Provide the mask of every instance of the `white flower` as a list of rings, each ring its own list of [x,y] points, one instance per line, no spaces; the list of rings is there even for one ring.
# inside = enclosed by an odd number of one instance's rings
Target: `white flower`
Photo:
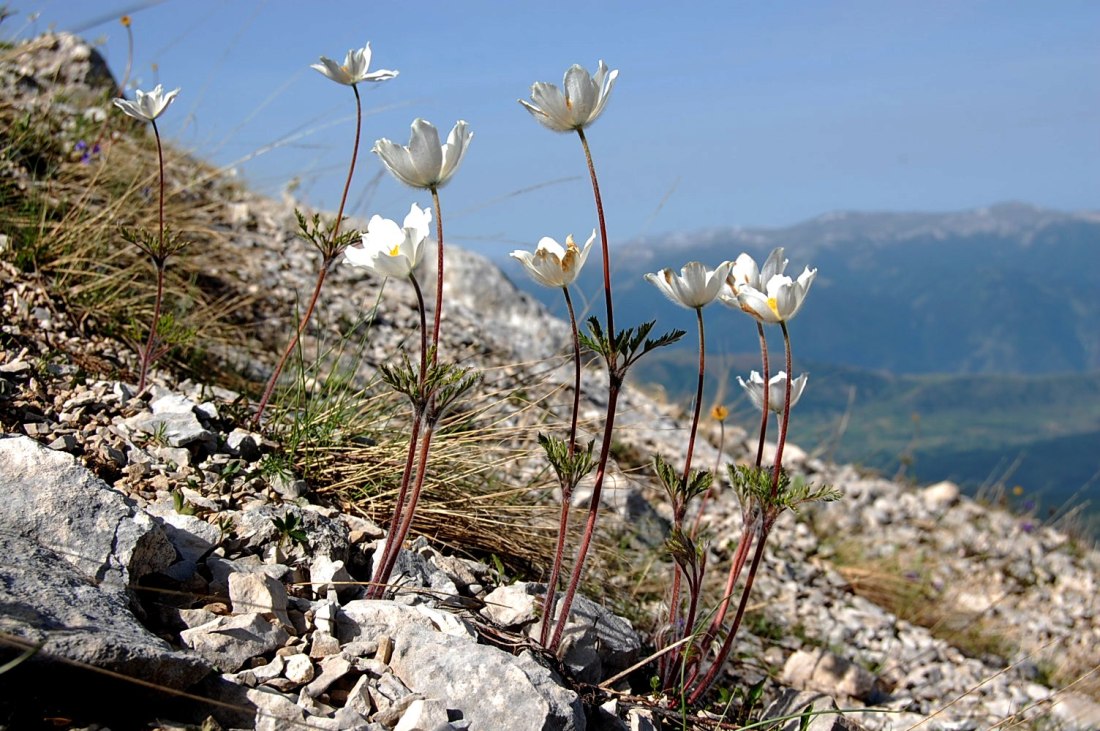
[[[344,63],[339,66],[335,61],[324,56],[320,56],[320,63],[310,66],[335,82],[346,85],[354,85],[363,81],[378,82],[394,78],[400,73],[395,70],[382,69],[372,72],[368,72],[372,54],[369,41],[362,49],[348,51]]]
[[[771,252],[762,269],[758,267],[754,259],[748,253],[743,253],[738,256],[730,270],[727,280],[727,286],[719,293],[719,298],[723,303],[736,308],[741,308],[737,298],[737,292],[743,287],[748,286],[762,291],[766,288],[766,284],[772,277],[783,274],[788,262],[784,255],[784,247],[777,247]]]
[[[416,119],[412,124],[410,143],[407,147],[396,144],[387,139],[378,139],[372,149],[396,178],[413,187],[431,189],[440,187],[448,181],[460,164],[473,135],[465,121],[459,120],[451,130],[446,144],[440,145],[438,132],[432,124],[422,119]]]
[[[723,286],[732,263],[724,262],[712,271],[701,263],[694,260],[685,265],[678,276],[670,269],[666,268],[657,273],[646,274],[644,278],[652,283],[670,300],[685,307],[696,309],[703,307],[715,300]]]
[[[539,241],[535,252],[519,250],[511,252],[510,256],[520,261],[527,273],[537,282],[548,287],[563,288],[574,282],[585,262],[596,237],[595,229],[582,249],[578,248],[572,236],[567,236],[564,249],[554,238],[544,237]]]
[[[414,203],[400,228],[394,221],[374,215],[368,223],[367,231],[363,234],[361,246],[350,246],[345,251],[346,260],[353,265],[367,268],[384,277],[404,278],[410,276],[423,257],[424,249],[423,245],[429,234],[432,217],[432,209],[421,209]]]
[[[796,281],[785,275],[772,276],[766,283],[766,291],[747,286],[740,287],[737,294],[737,300],[742,310],[764,323],[778,323],[788,321],[794,317],[801,308],[811,285],[817,273],[816,269],[810,270],[807,266]]]
[[[784,406],[787,376],[786,372],[781,371],[769,379],[768,390],[769,410],[782,415]],[[757,409],[763,409],[764,382],[762,376],[756,371],[751,371],[748,383],[738,376],[738,382],[748,395],[750,399]],[[808,375],[803,374],[791,380],[791,409],[798,402],[806,384]]]
[[[603,111],[618,74],[618,70],[610,71],[601,59],[594,79],[584,67],[575,64],[566,71],[563,82],[564,93],[555,85],[545,82],[535,82],[531,88],[531,102],[518,100],[541,124],[555,131],[566,132],[583,129],[593,123]]]
[[[152,121],[158,118],[172,102],[179,92],[179,88],[164,94],[162,85],[158,84],[151,92],[144,92],[140,90],[135,91],[136,100],[115,99],[114,104],[125,113],[134,118],[147,121]]]

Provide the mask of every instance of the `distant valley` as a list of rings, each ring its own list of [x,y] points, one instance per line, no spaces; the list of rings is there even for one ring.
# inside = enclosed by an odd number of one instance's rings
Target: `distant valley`
[[[793,438],[805,448],[894,474],[905,464],[905,474],[922,482],[953,478],[973,491],[995,484],[1022,488],[1017,507],[1060,512],[1063,501],[1092,502],[1085,510],[1100,511],[1100,256],[1100,213],[1062,213],[1020,204],[1004,204],[985,209],[953,213],[832,213],[782,230],[725,229],[680,233],[630,242],[613,249],[613,285],[621,326],[656,319],[660,330],[678,328],[688,331],[681,346],[644,359],[631,378],[664,389],[669,399],[687,404],[693,391],[696,341],[694,314],[665,300],[642,275],[697,259],[712,266],[745,250],[760,260],[775,246],[785,246],[792,276],[807,265],[820,269],[807,304],[790,326],[797,372],[810,371],[810,385],[792,421]],[[704,311],[712,367],[707,404],[714,399],[723,370],[730,376],[722,399],[735,406],[742,421],[751,420],[748,405],[740,396],[735,377],[759,366],[755,330],[747,317],[715,303]],[[599,258],[592,256],[579,282],[576,298],[602,313]],[[560,293],[539,288],[505,265],[514,280],[557,312],[562,311]],[[837,430],[850,404],[850,417],[842,437]],[[782,353],[776,338],[772,353]]]

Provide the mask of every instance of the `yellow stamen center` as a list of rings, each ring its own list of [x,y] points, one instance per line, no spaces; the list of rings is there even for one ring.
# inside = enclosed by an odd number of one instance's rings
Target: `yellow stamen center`
[[[767,299],[767,303],[769,307],[778,318],[780,315],[776,298],[772,297]]]
[[[399,252],[400,245],[398,244],[391,248],[390,252],[389,253],[390,256],[396,256],[400,253]]]

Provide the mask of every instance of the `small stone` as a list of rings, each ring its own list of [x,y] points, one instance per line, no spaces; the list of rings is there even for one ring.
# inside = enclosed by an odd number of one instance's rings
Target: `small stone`
[[[436,699],[417,699],[410,703],[393,731],[416,731],[422,729],[437,729],[449,725],[449,719],[446,706],[440,701]]]
[[[349,659],[340,654],[327,657],[321,661],[322,672],[304,689],[305,693],[311,697],[315,698],[325,692],[335,682],[350,672],[352,665]]]
[[[303,654],[296,654],[286,658],[284,676],[298,684],[305,684],[314,679],[315,673],[313,665],[308,656]]]
[[[819,650],[814,652],[802,651],[795,652],[786,662],[781,678],[783,682],[802,690],[812,690],[834,695],[841,695],[865,701],[874,690],[874,677],[864,669],[826,650]]]
[[[250,671],[259,682],[263,683],[269,681],[282,675],[285,665],[284,659],[277,654],[272,661],[254,666]],[[256,658],[253,660],[262,660],[262,658]]]
[[[236,427],[226,438],[226,445],[230,453],[235,456],[238,456],[249,462],[253,462],[259,459],[261,455],[258,444],[260,439],[251,432]]]
[[[377,650],[374,658],[383,663],[388,665],[391,659],[394,646],[393,640],[387,635],[382,635],[377,642]]]
[[[338,639],[326,632],[320,631],[315,631],[312,637],[309,654],[310,658],[319,659],[332,655],[337,654],[341,648]]]
[[[959,500],[960,488],[955,483],[948,481],[942,481],[924,488],[919,495],[929,510],[940,512],[953,505]]]
[[[338,597],[345,599],[350,598],[360,591],[361,587],[355,583],[342,560],[333,560],[325,555],[320,555],[315,557],[310,566],[310,581],[312,589],[317,597],[326,596],[329,590],[335,590]]]
[[[370,680],[365,674],[359,678],[359,679],[349,692],[348,697],[345,703],[345,707],[351,709],[364,716],[369,717],[374,708],[368,688]]]
[[[229,593],[235,613],[263,613],[272,615],[287,628],[294,628],[287,614],[288,595],[285,588],[281,582],[263,573],[235,573],[228,576]]]
[[[66,452],[75,450],[78,443],[75,435],[69,434],[65,434],[53,440],[48,446],[51,449],[57,451],[64,451]]]
[[[181,632],[180,636],[183,643],[201,655],[223,671],[232,672],[240,668],[252,657],[270,652],[284,644],[288,636],[282,628],[273,625],[261,615],[254,613],[229,617],[220,617],[206,624]]]

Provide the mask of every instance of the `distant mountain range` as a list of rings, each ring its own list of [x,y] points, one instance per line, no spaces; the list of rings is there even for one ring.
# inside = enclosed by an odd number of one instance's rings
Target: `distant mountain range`
[[[775,246],[784,246],[795,277],[806,264],[819,270],[805,307],[790,325],[797,372],[810,371],[811,383],[792,423],[794,439],[806,448],[892,473],[905,463],[909,474],[925,482],[950,478],[974,489],[991,482],[1019,485],[1049,507],[1070,499],[1080,502],[1100,493],[1100,212],[1067,213],[1010,203],[958,213],[831,213],[785,229],[715,229],[644,238],[613,248],[613,283],[620,328],[656,318],[659,331],[678,328],[688,331],[680,346],[645,357],[631,378],[663,389],[671,401],[689,404],[694,387],[696,336],[694,314],[669,302],[642,278],[645,273],[699,259],[711,266],[746,251],[761,261]],[[717,397],[733,407],[738,418],[752,420],[733,377],[759,367],[755,329],[748,317],[716,303],[705,310],[711,376],[706,403]],[[577,298],[602,315],[601,271],[594,251],[580,280]],[[559,313],[563,311],[560,293],[537,287],[516,271],[511,278]],[[842,437],[837,430],[848,407],[851,416]],[[782,356],[778,338],[772,343],[773,364]]]
[[[691,259],[713,266],[746,251],[761,260],[776,246],[785,246],[790,263],[787,272],[796,275],[806,264],[819,270],[807,305],[790,327],[797,357],[894,373],[1036,373],[1083,372],[1100,368],[1100,212],[1068,213],[1009,203],[958,213],[832,213],[783,229],[725,228],[655,236],[629,242],[613,249],[613,284],[622,327],[655,318],[661,328],[679,327],[694,335],[694,314],[665,300],[642,276],[667,266],[677,269]],[[747,319],[716,304],[705,311],[712,350],[731,354],[755,351],[755,334]],[[577,285],[578,295],[602,312],[599,258],[593,255]],[[511,278],[558,312],[563,311],[560,294],[528,283],[518,271]]]

